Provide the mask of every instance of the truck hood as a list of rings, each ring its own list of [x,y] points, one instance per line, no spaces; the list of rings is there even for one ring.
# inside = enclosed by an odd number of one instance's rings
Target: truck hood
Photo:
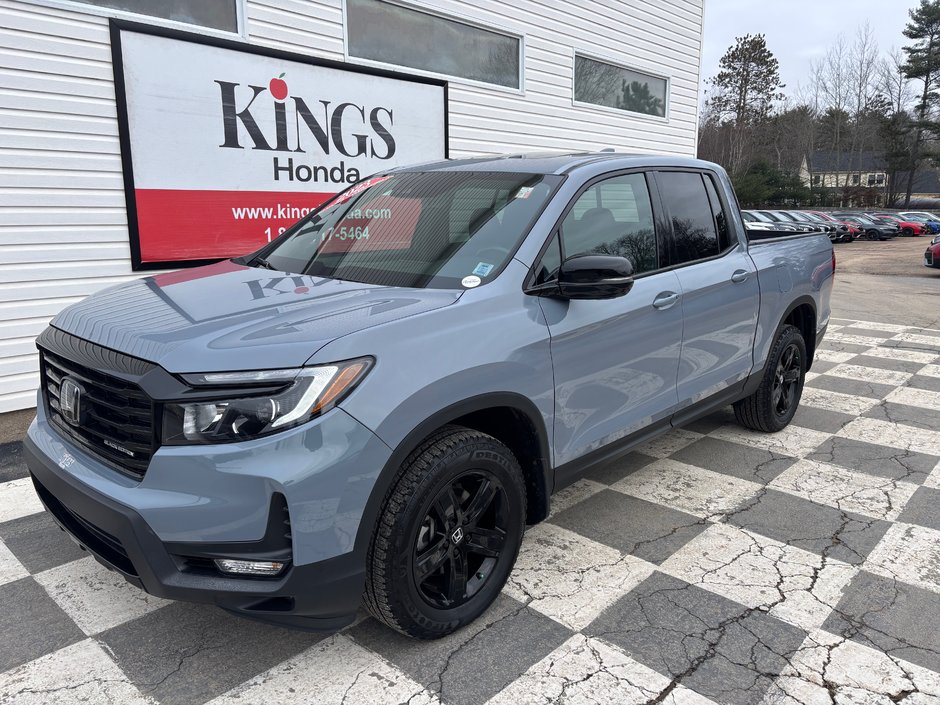
[[[447,306],[459,299],[461,291],[387,287],[251,268],[227,260],[217,264],[145,278],[103,290],[65,309],[52,320],[53,326],[89,341],[160,365],[171,372],[194,372],[284,368],[302,366],[318,349],[335,339],[369,327]]]

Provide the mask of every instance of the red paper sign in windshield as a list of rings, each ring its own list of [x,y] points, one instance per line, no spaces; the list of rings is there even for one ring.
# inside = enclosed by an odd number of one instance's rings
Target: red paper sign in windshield
[[[320,251],[329,253],[357,251],[398,250],[410,248],[417,223],[422,209],[422,205],[420,199],[381,196],[371,200],[363,207],[351,208],[343,218],[322,233]]]

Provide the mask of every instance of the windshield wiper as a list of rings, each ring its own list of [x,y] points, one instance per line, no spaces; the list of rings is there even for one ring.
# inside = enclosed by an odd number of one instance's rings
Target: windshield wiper
[[[277,271],[276,267],[273,265],[266,259],[262,257],[257,257],[250,261],[249,263],[250,266],[258,266],[267,269]]]

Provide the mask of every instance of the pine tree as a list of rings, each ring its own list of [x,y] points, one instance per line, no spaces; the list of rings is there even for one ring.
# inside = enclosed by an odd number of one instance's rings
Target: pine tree
[[[907,60],[903,67],[904,76],[922,82],[921,96],[915,108],[916,122],[911,160],[913,167],[909,172],[904,206],[909,206],[916,169],[923,158],[923,149],[925,140],[932,135],[936,137],[940,130],[937,122],[931,119],[931,111],[940,99],[937,91],[940,80],[940,0],[921,0],[920,6],[909,11],[910,20],[904,30],[905,37],[914,41],[911,45],[903,47]]]
[[[710,79],[709,83],[717,89],[712,101],[715,108],[726,114],[730,114],[735,124],[739,126],[763,120],[769,113],[774,101],[782,99],[784,95],[778,90],[785,86],[780,82],[778,61],[767,47],[764,34],[739,36],[721,59],[717,76]]]
[[[719,65],[719,73],[708,81],[716,89],[710,100],[712,107],[725,119],[729,119],[735,125],[737,138],[732,146],[730,169],[733,173],[739,172],[744,165],[743,153],[746,142],[746,128],[763,122],[769,115],[774,102],[783,98],[783,94],[778,90],[785,86],[780,81],[778,61],[767,47],[765,37],[758,34],[738,37],[721,59]]]

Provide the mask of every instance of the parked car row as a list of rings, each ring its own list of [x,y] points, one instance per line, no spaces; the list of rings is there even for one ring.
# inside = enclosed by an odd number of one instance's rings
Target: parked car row
[[[940,216],[927,212],[845,211],[828,212],[809,210],[772,210],[763,209],[741,211],[750,230],[795,232],[826,232],[832,242],[850,242],[857,239],[888,240],[898,236],[920,236],[940,233]]]

